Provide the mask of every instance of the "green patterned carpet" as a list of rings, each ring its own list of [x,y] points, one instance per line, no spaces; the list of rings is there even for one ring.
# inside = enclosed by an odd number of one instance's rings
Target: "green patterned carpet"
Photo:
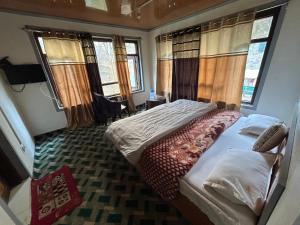
[[[103,138],[106,126],[91,126],[93,127],[84,128],[71,131],[67,130],[58,131],[40,136],[36,138],[36,150],[34,168],[34,177],[39,178],[50,172],[54,171],[64,165],[68,165],[71,169],[76,180],[78,188],[84,200],[81,206],[77,208],[70,214],[60,219],[56,224],[65,225],[65,224],[84,225],[109,225],[113,224],[128,225],[179,225],[188,224],[186,221],[176,209],[160,199],[143,181],[137,172],[110,143],[105,142]]]

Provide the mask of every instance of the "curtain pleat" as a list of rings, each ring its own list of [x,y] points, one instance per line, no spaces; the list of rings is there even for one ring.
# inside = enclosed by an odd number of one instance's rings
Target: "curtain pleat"
[[[158,95],[165,96],[169,101],[170,99],[172,87],[172,71],[173,67],[172,42],[172,37],[167,35],[161,35],[156,38],[157,61],[157,73],[156,88],[156,92]]]
[[[230,104],[236,104],[239,108],[241,101],[243,83],[248,51],[251,40],[252,27],[255,17],[255,12],[248,12],[244,13],[240,13],[236,16],[229,18],[223,18],[217,21],[212,21],[201,26],[201,43],[199,75],[198,90],[198,99],[206,99],[212,101],[221,101]]]
[[[251,41],[252,26],[255,19],[255,11],[250,11],[237,14],[233,16],[223,18],[170,34],[164,34],[156,37],[157,56],[157,78],[156,89],[158,94],[165,95],[172,92],[172,101],[181,98],[208,102],[213,101],[219,101],[240,106],[242,93],[242,89],[249,46]],[[170,52],[174,53],[171,56]]]
[[[120,91],[122,98],[127,99],[129,107],[130,110],[134,112],[136,109],[133,100],[132,96],[132,92],[130,80],[130,76],[127,57],[125,43],[124,38],[120,36],[114,36],[114,44],[116,59],[116,61],[118,76]]]
[[[179,99],[184,99],[197,100],[197,96],[199,65],[200,39],[200,28],[196,28],[194,29],[185,31],[173,34],[173,60],[172,83],[172,101]]]
[[[93,40],[91,35],[87,33],[82,35],[81,34],[81,39],[84,57],[85,57],[86,66],[90,83],[91,89],[92,92],[96,92],[102,95],[103,95],[103,92],[101,79],[98,67],[98,63],[94,46]]]
[[[97,93],[104,96],[101,79],[98,66],[98,62],[97,59],[94,45],[92,37],[89,33],[85,33],[81,35],[80,36],[82,44],[83,52],[86,63],[86,67],[92,94],[93,102],[92,104],[94,113],[94,118],[97,123],[100,123],[105,121],[105,116],[103,116],[103,110],[99,106],[98,104],[94,93]]]
[[[78,127],[91,125],[94,121],[93,117],[92,102],[91,90],[80,40],[76,38],[71,38],[46,35],[43,39],[44,45],[51,71],[53,75],[53,79],[65,111],[68,124],[68,127],[73,129]]]

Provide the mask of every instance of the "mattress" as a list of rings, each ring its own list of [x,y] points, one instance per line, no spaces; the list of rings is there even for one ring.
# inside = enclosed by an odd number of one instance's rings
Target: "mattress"
[[[204,212],[215,225],[252,225],[256,224],[257,217],[248,207],[232,203],[217,193],[212,191],[207,191],[203,186],[204,181],[206,180],[210,172],[218,162],[222,155],[222,152],[230,148],[239,149],[242,151],[251,151],[256,138],[252,136],[248,136],[239,134],[239,131],[245,122],[246,118],[242,116],[236,123],[222,133],[222,134],[210,148],[210,149],[206,151],[192,168],[180,181],[180,192],[196,205],[200,210]]]
[[[151,144],[170,133],[183,126],[195,118],[200,116],[216,108],[215,103],[204,103],[182,99],[169,103],[163,104],[141,113],[112,123],[107,129],[105,133],[105,137],[111,140],[119,151],[120,151],[131,164],[135,165],[137,164],[144,149]]]

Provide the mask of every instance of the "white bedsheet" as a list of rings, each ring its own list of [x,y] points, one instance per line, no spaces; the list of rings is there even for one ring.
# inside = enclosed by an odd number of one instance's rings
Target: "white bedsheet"
[[[180,192],[184,195],[205,213],[215,225],[252,225],[256,224],[256,216],[250,209],[245,206],[238,205],[230,202],[225,198],[215,192],[208,192],[203,186],[204,181],[206,180],[210,172],[218,162],[221,156],[223,151],[230,148],[239,149],[242,151],[251,151],[251,150],[256,138],[252,136],[240,135],[239,131],[247,118],[241,117],[238,121],[224,132],[209,149],[201,157],[188,173],[180,181]],[[237,158],[236,163],[239,163]]]
[[[136,165],[144,149],[151,144],[180,127],[186,124],[193,119],[210,111],[216,108],[216,105],[212,103],[204,103],[187,100],[178,100],[174,102],[161,105],[136,115],[112,123],[105,132],[105,137],[111,140],[118,149],[127,159],[131,164]]]

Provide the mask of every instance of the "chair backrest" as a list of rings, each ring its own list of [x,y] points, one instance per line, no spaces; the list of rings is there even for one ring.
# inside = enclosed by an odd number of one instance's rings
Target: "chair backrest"
[[[105,115],[109,114],[109,106],[110,100],[108,99],[104,96],[98,93],[94,92],[93,94],[94,94],[95,107],[96,107],[98,112],[101,112],[101,114],[105,114]]]

